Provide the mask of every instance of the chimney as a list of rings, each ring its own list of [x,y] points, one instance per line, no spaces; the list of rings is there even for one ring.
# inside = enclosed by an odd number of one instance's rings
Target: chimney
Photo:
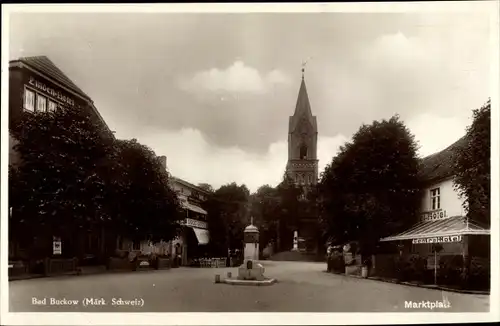
[[[167,170],[167,157],[165,156],[160,156],[158,157],[161,164],[164,169]]]

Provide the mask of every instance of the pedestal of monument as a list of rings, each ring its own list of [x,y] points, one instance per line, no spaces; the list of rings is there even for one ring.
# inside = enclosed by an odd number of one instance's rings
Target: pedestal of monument
[[[238,275],[237,279],[240,280],[256,280],[261,281],[265,280],[264,273],[265,269],[262,265],[251,260],[245,260],[243,264],[238,268]]]
[[[251,224],[244,229],[244,240],[245,244],[244,251],[244,262],[238,269],[238,275],[236,279],[229,278],[225,279],[223,283],[234,285],[253,285],[257,286],[274,284],[277,280],[273,279],[267,278],[264,275],[265,268],[261,264],[257,262],[259,257],[259,233],[258,228]]]

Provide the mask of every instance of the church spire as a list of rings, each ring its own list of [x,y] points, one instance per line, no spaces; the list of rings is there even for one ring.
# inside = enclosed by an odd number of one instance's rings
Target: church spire
[[[308,96],[304,77],[304,73],[305,69],[303,67],[302,70],[302,78],[295,109],[294,116],[302,116],[305,112],[308,116],[312,117],[312,113]]]

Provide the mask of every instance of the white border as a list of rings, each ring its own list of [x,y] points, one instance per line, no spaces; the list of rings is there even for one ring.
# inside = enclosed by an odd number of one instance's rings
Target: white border
[[[1,324],[22,325],[32,324],[39,325],[59,324],[68,325],[97,324],[109,325],[116,324],[147,324],[151,325],[168,324],[188,325],[261,324],[361,324],[424,323],[476,322],[495,321],[500,319],[498,308],[500,304],[498,295],[499,285],[498,279],[500,264],[498,254],[499,246],[499,200],[492,200],[491,240],[492,266],[490,309],[489,313],[357,313],[235,313],[125,313],[8,313],[8,274],[7,269],[8,255],[7,228],[8,212],[7,189],[8,155],[8,77],[9,44],[8,40],[9,14],[16,12],[121,12],[147,13],[172,12],[236,13],[265,12],[300,13],[305,12],[379,12],[392,13],[415,12],[489,12],[491,16],[491,59],[492,142],[491,155],[492,177],[491,197],[499,199],[499,74],[499,1],[486,1],[484,2],[448,2],[372,3],[262,4],[152,4],[91,5],[83,4],[59,5],[2,5],[2,59],[1,162],[1,237],[0,254]]]

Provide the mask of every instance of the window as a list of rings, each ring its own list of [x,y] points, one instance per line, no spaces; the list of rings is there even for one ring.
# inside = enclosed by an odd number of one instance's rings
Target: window
[[[37,111],[40,112],[46,112],[47,108],[47,98],[41,95],[37,94]]]
[[[34,92],[27,89],[25,89],[24,100],[24,108],[25,110],[33,112],[35,109],[35,94]]]
[[[300,159],[306,159],[307,157],[307,147],[304,143],[302,146],[301,144],[300,151]]]
[[[56,111],[57,107],[57,103],[54,102],[49,100],[48,103],[48,111],[52,112]]]
[[[436,210],[440,209],[440,188],[430,189],[431,199],[431,210]]]

